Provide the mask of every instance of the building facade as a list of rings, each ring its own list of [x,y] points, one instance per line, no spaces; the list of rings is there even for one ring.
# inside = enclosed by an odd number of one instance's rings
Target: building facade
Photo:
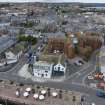
[[[41,61],[37,61],[39,62],[35,62],[33,65],[33,72],[34,76],[38,77],[47,78],[51,78],[52,74],[52,70],[53,64],[47,63],[49,62]]]
[[[58,71],[63,72],[65,73],[66,71],[66,67],[59,63],[54,66],[54,71]]]

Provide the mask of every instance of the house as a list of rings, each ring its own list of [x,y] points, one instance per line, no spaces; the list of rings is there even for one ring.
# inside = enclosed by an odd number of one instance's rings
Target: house
[[[66,71],[66,65],[64,63],[62,55],[60,55],[58,61],[59,62],[54,65],[54,71],[56,72],[60,72],[65,73]]]
[[[47,78],[51,78],[52,74],[52,70],[53,64],[51,62],[51,64],[45,61],[38,61],[34,63],[33,66],[33,72],[34,76],[38,77]]]
[[[59,63],[54,66],[54,71],[58,71],[63,72],[65,73],[66,69],[67,68],[63,66],[63,65]]]

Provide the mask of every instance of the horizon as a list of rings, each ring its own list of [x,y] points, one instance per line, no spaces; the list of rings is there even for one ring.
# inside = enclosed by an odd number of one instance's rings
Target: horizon
[[[19,1],[15,0],[2,0],[4,1],[0,1],[0,3],[8,3],[6,2],[15,3],[22,3],[35,2],[49,3],[105,3],[105,0],[52,0],[54,1],[50,0],[17,0]]]

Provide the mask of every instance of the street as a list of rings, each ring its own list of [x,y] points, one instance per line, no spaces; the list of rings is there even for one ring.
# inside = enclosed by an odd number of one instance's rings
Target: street
[[[96,90],[85,85],[84,80],[85,82],[85,77],[91,72],[94,70],[96,58],[96,54],[97,50],[93,55],[91,59],[90,64],[86,67],[77,72],[76,72],[73,74],[68,78],[64,81],[60,82],[47,82],[41,83],[40,81],[40,83],[32,81],[31,79],[26,79],[18,76],[17,74],[18,72],[25,63],[27,63],[27,59],[25,58],[24,57],[24,56],[20,58],[19,62],[11,69],[6,72],[1,72],[0,75],[0,79],[2,80],[6,80],[17,81],[15,82],[20,83],[32,85],[32,84],[37,85],[41,85],[53,88],[57,88],[65,90],[77,91],[82,93],[86,95],[86,100],[88,100],[88,102],[95,102],[96,104],[97,105],[104,105],[105,101],[103,98],[100,98],[95,95],[96,94]],[[38,47],[42,44],[40,40],[36,45],[35,49],[36,51]]]

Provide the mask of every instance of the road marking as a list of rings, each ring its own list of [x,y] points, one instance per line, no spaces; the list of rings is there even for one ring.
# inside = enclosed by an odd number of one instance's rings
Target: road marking
[[[79,73],[90,67],[92,64],[91,64],[86,67],[77,72],[73,74],[67,78],[65,79],[67,80],[76,76],[79,74],[81,74]]]
[[[85,84],[85,79],[86,79],[88,75],[92,74],[96,69],[96,65],[95,64],[93,71],[89,72],[87,75],[86,74],[82,80],[82,83]],[[96,56],[96,64],[97,62],[97,54]]]

